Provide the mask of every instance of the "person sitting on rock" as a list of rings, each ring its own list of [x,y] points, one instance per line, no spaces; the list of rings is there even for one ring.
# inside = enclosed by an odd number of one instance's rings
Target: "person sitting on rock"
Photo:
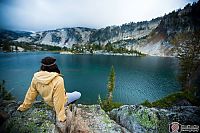
[[[40,71],[35,73],[32,80],[31,84],[27,92],[23,103],[19,106],[17,110],[20,111],[25,111],[31,107],[31,106],[38,94],[41,95],[44,100],[47,104],[55,109],[56,114],[58,121],[63,122],[66,120],[65,110],[65,106],[75,101],[81,97],[81,93],[76,91],[71,93],[65,93],[64,81],[62,75],[61,75],[57,65],[56,64],[56,59],[52,57],[46,57],[42,59],[41,63],[42,63]]]

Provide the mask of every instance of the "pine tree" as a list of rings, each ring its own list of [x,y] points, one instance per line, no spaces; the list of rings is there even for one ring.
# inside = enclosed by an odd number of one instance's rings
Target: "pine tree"
[[[108,95],[106,99],[101,100],[100,94],[98,97],[98,102],[104,111],[105,109],[106,113],[108,111],[110,111],[115,108],[119,108],[122,104],[118,102],[114,102],[112,101],[114,89],[115,87],[115,71],[113,66],[112,65],[111,69],[108,79],[107,87],[108,93]]]
[[[108,80],[107,88],[108,90],[108,102],[112,103],[110,102],[112,102],[114,87],[115,89],[115,71],[113,66],[112,65],[111,69]]]
[[[188,90],[195,86],[193,85],[192,81],[194,76],[197,71],[198,67],[200,67],[198,64],[200,63],[200,32],[191,32],[193,33],[188,32],[186,33],[178,34],[174,41],[178,45],[177,48],[178,55],[177,56],[179,60],[180,70],[181,71],[178,77],[179,80],[181,84],[183,90]]]

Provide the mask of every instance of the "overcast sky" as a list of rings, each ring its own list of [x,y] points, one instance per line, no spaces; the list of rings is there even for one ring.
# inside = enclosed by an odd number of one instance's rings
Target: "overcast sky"
[[[120,25],[124,23],[143,21],[158,17],[177,9],[182,8],[188,3],[192,3],[198,0],[0,0],[0,28],[10,29],[14,30],[37,31],[54,29],[66,27],[79,27],[100,28],[112,25]]]

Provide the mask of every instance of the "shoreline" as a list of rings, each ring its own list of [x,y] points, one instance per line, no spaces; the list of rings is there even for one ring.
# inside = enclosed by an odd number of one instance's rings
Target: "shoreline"
[[[66,55],[64,54],[69,55],[102,55],[115,56],[133,56],[138,57],[147,56],[145,55],[138,55],[134,54],[120,53],[111,53],[107,52],[103,53],[77,53],[65,52],[61,52],[58,54],[61,54]]]
[[[59,54],[68,55],[101,55],[116,56],[125,56],[140,57],[148,56],[155,57],[168,57],[175,58],[175,56],[170,56],[156,55],[151,55],[147,54],[141,55],[132,54],[124,53],[108,53],[110,52],[101,53],[97,52],[99,53],[75,53],[63,51],[61,52],[59,52]]]
[[[151,55],[147,54],[143,55],[130,54],[126,53],[111,53],[107,52],[103,53],[74,53],[63,51],[20,51],[10,52],[0,51],[0,53],[5,53],[3,54],[12,53],[23,53],[36,52],[34,53],[41,52],[48,52],[61,54],[66,55],[99,55],[114,56],[120,56],[135,57],[142,57],[146,56],[157,57],[165,57],[176,58],[175,56],[171,56],[155,55]]]

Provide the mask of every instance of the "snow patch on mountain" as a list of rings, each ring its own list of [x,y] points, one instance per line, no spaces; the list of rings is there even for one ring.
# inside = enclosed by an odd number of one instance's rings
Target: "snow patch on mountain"
[[[29,37],[21,37],[16,40],[14,41],[21,42],[29,42],[27,43],[32,42],[32,39]]]

